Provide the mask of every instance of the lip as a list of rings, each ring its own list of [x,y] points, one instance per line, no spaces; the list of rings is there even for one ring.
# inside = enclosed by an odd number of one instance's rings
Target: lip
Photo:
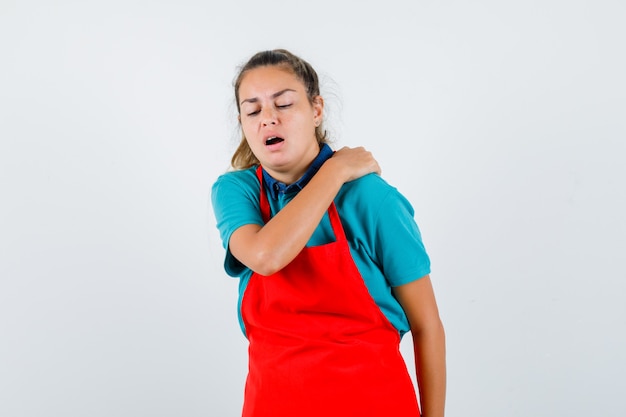
[[[269,138],[275,137],[279,137],[283,138],[281,135],[276,132],[271,132],[266,134],[265,134],[262,139],[264,144],[266,143]]]
[[[272,151],[278,150],[279,149],[284,145],[285,141],[285,140],[281,135],[274,133],[270,134],[268,134],[264,135],[263,139],[263,143],[265,147],[265,149]],[[282,140],[275,143],[270,144],[266,144],[268,140],[275,137],[282,139]]]
[[[276,151],[283,147],[283,146],[285,143],[284,139],[283,141],[279,142],[269,145],[265,145],[265,149],[269,150],[270,151]]]

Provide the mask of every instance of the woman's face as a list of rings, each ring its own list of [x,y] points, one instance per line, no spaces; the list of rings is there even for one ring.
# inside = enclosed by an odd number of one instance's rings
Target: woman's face
[[[319,152],[319,147],[315,134],[315,128],[321,122],[323,113],[323,101],[321,97],[315,97],[313,105],[309,102],[304,85],[293,73],[279,66],[265,66],[252,69],[244,75],[239,88],[240,123],[249,146],[266,171],[276,179],[289,184],[299,179]]]

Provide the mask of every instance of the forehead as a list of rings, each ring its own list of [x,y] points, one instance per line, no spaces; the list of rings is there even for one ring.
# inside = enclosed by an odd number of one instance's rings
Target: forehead
[[[239,94],[240,100],[244,100],[248,99],[272,94],[285,89],[292,89],[298,92],[304,93],[304,83],[288,69],[280,66],[263,66],[247,71],[242,78],[239,88]]]

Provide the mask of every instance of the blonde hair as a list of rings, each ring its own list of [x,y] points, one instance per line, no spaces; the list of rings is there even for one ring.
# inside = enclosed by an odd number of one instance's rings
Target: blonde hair
[[[249,71],[262,66],[279,66],[289,70],[299,79],[303,82],[309,102],[313,104],[315,98],[320,95],[319,81],[317,73],[309,63],[299,57],[284,49],[273,49],[275,50],[262,51],[255,54],[241,67],[237,76],[233,84],[234,88],[236,105],[238,114],[240,114],[239,95],[239,89],[245,74]],[[246,169],[260,163],[248,145],[248,143],[242,131],[242,139],[231,159],[231,164],[234,169]],[[327,133],[322,124],[315,129],[315,135],[319,144],[328,143]]]

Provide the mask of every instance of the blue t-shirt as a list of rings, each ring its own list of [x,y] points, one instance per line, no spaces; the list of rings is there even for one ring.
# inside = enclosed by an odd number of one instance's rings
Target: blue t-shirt
[[[402,336],[410,329],[407,318],[401,306],[392,294],[392,288],[414,281],[430,273],[430,261],[423,245],[420,232],[414,218],[414,211],[407,199],[378,175],[370,174],[343,185],[334,200],[343,225],[353,259],[371,295],[383,313]],[[238,310],[240,326],[245,335],[245,329],[241,316],[241,301],[252,271],[236,259],[228,250],[228,243],[233,231],[246,224],[265,225],[260,212],[259,195],[260,186],[256,173],[256,166],[248,169],[229,172],[220,176],[213,185],[211,197],[217,223],[226,253],[224,266],[228,275],[240,278]],[[307,172],[297,183],[287,186],[276,181],[264,172],[265,185],[272,213],[276,213],[292,200],[332,153],[328,145],[324,145],[320,153]],[[318,246],[335,240],[330,222],[326,213],[306,246]]]

